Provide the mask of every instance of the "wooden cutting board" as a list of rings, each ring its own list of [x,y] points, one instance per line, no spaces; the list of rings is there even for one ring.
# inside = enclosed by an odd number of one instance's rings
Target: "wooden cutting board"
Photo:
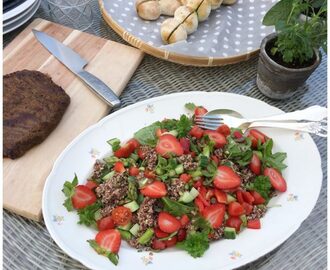
[[[4,49],[3,69],[5,74],[24,69],[37,70],[49,74],[55,83],[61,86],[71,98],[71,102],[60,123],[44,142],[28,151],[25,155],[15,160],[3,159],[3,202],[4,208],[28,218],[39,221],[41,217],[42,193],[45,180],[50,172],[54,162],[63,149],[82,131],[102,118],[109,112],[109,107],[89,89],[72,73],[52,56],[35,38],[30,29],[34,28],[47,33],[72,48],[89,62],[85,69],[98,77],[107,84],[119,95],[123,90],[141,61],[143,57],[143,53],[135,48],[107,40],[40,19],[36,19]]]

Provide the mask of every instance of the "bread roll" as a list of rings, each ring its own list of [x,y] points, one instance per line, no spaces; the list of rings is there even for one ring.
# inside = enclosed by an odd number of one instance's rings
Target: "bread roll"
[[[210,14],[211,10],[211,5],[209,0],[188,0],[187,5],[189,7],[193,9],[194,10],[196,10],[198,18],[198,21],[201,22],[206,20]]]
[[[158,19],[161,14],[160,4],[159,4],[158,0],[137,0],[135,4],[136,10],[138,15],[142,18],[146,20],[154,20]]]
[[[223,0],[223,4],[226,5],[231,5],[235,4],[237,0]]]
[[[160,7],[161,13],[161,14],[169,16],[173,16],[176,9],[180,7],[182,5],[180,1],[178,0],[159,0]]]
[[[169,44],[188,39],[187,38],[187,32],[186,30],[179,21],[174,18],[169,18],[162,23],[161,28],[161,37],[164,43]]]
[[[223,1],[224,0],[211,0],[211,8],[212,10],[216,9],[220,7]]]
[[[190,34],[197,30],[198,24],[198,19],[197,14],[192,8],[185,6],[181,6],[175,11],[174,16],[176,20],[180,21],[187,32],[187,34]]]

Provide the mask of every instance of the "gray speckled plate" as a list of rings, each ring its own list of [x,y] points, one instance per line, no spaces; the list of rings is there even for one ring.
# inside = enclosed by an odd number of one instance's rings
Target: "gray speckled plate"
[[[261,41],[264,37],[273,31],[272,27],[264,27],[261,22],[263,17],[267,11],[277,0],[238,0],[236,4],[229,6],[222,5],[219,9],[212,11],[207,21],[199,23],[197,31],[188,36],[188,40],[169,45],[163,45],[160,35],[160,24],[168,17],[162,16],[156,21],[147,21],[140,19],[136,13],[134,0],[99,0],[103,15],[106,20],[126,41],[150,54],[176,62],[191,64],[203,59],[208,63],[196,63],[196,65],[218,65],[232,63],[242,61],[248,59],[250,55],[258,51]]]

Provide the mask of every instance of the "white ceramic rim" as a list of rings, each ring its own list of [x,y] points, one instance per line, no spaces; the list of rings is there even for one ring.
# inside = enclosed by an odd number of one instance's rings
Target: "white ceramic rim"
[[[43,192],[42,203],[42,210],[45,223],[50,234],[60,248],[71,257],[77,260],[87,267],[93,269],[93,266],[87,259],[83,258],[76,252],[65,245],[59,237],[57,237],[55,230],[52,229],[50,216],[46,211],[48,187],[51,177],[67,151],[86,134],[92,130],[102,125],[102,124],[110,119],[115,118],[118,114],[122,114],[134,108],[164,99],[179,96],[205,94],[216,94],[223,95],[238,96],[243,99],[253,100],[253,102],[257,102],[265,104],[281,112],[281,110],[262,101],[246,96],[230,93],[193,91],[191,92],[187,92],[177,93],[156,97],[135,103],[117,111],[105,117],[97,123],[91,126],[78,135],[62,152],[55,162],[50,175],[47,177]],[[232,263],[229,268],[225,266],[223,269],[230,269],[240,267],[256,260],[272,251],[285,241],[299,228],[302,223],[310,214],[315,206],[320,193],[323,176],[321,165],[321,159],[320,154],[314,142],[308,134],[305,134],[310,140],[316,150],[317,155],[314,157],[318,159],[315,162],[319,164],[320,174],[320,178],[318,191],[318,195],[314,199],[311,207],[305,213],[296,224],[292,224],[292,226],[288,227],[287,231],[280,236],[277,241],[272,242],[272,244],[263,249],[262,252],[256,253]],[[220,267],[213,266],[207,270],[218,270]]]
[[[34,5],[32,4],[38,0],[26,0],[21,4],[13,9],[3,14],[3,23],[5,24],[7,20],[8,20],[18,15],[26,10],[31,6]]]

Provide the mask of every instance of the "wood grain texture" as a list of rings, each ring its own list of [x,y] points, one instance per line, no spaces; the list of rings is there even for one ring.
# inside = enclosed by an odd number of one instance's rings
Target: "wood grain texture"
[[[39,221],[41,217],[41,202],[44,183],[56,159],[61,152],[79,133],[105,116],[109,112],[109,107],[89,89],[72,73],[58,61],[35,39],[31,29],[35,29],[46,32],[75,50],[89,62],[85,69],[98,77],[107,84],[119,95],[123,90],[141,61],[143,57],[143,53],[137,49],[91,35],[40,19],[36,19],[4,49],[4,60],[3,64],[4,74],[24,69],[38,70],[50,75],[55,83],[61,86],[71,98],[71,102],[61,121],[54,131],[47,137],[45,141],[31,149],[23,156],[15,160],[3,159],[3,204],[6,209],[28,218]]]

